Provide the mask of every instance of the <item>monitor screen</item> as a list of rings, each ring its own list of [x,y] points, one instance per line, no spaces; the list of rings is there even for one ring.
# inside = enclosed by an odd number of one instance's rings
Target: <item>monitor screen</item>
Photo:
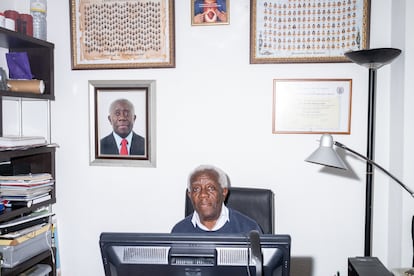
[[[100,237],[100,246],[103,263],[106,276],[187,276],[226,276],[230,275],[245,276],[257,276],[256,271],[265,276],[289,276],[290,262],[290,252],[291,240],[289,235],[282,235],[260,234],[255,242],[251,235],[235,234],[224,234],[218,235],[212,234],[204,235],[190,234],[136,233],[119,233],[103,232]]]

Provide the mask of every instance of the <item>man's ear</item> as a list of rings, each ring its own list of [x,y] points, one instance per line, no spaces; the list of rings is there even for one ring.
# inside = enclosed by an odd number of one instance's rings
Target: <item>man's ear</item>
[[[109,122],[112,124],[111,120],[111,116],[109,114],[108,117],[107,117]]]
[[[223,188],[223,193],[224,201],[227,197],[228,193],[228,188]]]

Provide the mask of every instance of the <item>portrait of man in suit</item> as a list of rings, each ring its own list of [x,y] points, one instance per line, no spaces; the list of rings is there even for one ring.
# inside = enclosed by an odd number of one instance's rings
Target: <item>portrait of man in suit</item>
[[[154,167],[156,164],[155,159],[156,155],[155,132],[156,128],[155,123],[156,108],[155,104],[156,84],[155,80],[93,80],[89,81],[90,111],[90,165],[127,166]]]
[[[145,138],[139,135],[132,130],[136,119],[135,108],[131,101],[123,98],[114,100],[111,104],[109,110],[108,120],[112,127],[113,131],[100,140],[100,150],[101,154],[124,155],[124,156],[133,155],[145,155]]]

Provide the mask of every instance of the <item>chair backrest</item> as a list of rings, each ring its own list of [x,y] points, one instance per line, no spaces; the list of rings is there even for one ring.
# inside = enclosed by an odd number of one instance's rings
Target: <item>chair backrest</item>
[[[412,265],[414,268],[414,217],[413,215],[412,220],[411,231],[412,237],[413,253],[413,260]]]
[[[265,234],[274,234],[274,194],[270,189],[256,188],[230,187],[228,196],[226,202],[226,206],[235,209],[253,219],[259,224]],[[187,191],[186,189],[185,212],[186,217],[194,211],[190,198],[187,195]]]

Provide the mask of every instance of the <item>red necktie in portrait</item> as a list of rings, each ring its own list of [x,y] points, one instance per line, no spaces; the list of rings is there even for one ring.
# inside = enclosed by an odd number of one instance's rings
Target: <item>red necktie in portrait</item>
[[[126,139],[122,139],[121,144],[120,155],[128,155],[128,151],[127,147],[128,141]]]

